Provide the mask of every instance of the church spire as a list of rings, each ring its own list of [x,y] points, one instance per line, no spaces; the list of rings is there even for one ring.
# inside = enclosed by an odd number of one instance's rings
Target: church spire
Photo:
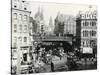
[[[40,17],[41,15],[41,20],[45,19],[44,18],[43,15],[44,17],[43,12],[43,8],[41,8],[41,12]]]

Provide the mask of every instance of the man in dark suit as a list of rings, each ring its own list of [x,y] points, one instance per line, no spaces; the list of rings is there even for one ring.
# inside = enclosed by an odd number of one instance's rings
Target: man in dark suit
[[[54,72],[54,64],[51,60],[51,71]]]

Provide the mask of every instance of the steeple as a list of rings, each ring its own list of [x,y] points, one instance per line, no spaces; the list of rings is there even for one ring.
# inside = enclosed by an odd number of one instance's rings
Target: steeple
[[[38,10],[34,17],[37,18],[39,16],[40,16],[41,11],[40,13],[40,7],[38,7]]]
[[[41,13],[40,16],[42,21],[44,19],[43,15],[44,17],[43,12],[43,8],[41,8]]]

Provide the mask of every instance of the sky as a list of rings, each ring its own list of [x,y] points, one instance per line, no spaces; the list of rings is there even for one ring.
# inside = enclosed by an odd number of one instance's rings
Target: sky
[[[62,14],[71,15],[76,16],[79,12],[80,11],[94,10],[98,9],[97,8],[97,6],[93,5],[92,4],[92,8],[90,9],[89,10],[89,5],[85,5],[81,4],[83,5],[79,4],[67,4],[53,3],[43,2],[39,2],[29,1],[30,8],[31,12],[31,16],[34,17],[35,13],[37,12],[39,7],[43,9],[43,12],[45,23],[46,24],[48,25],[50,17],[51,16],[53,20],[53,22],[56,17],[58,13],[58,12]]]

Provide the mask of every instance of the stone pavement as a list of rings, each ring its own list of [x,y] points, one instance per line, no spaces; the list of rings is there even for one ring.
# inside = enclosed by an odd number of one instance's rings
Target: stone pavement
[[[62,57],[61,60],[59,57],[55,56],[56,57],[53,57],[52,61],[54,64],[54,68],[56,72],[58,69],[63,71],[68,70],[68,66],[66,65],[67,59],[66,57]],[[44,64],[44,66],[42,66],[40,72],[42,73],[47,72],[51,72],[51,65],[49,64]]]

